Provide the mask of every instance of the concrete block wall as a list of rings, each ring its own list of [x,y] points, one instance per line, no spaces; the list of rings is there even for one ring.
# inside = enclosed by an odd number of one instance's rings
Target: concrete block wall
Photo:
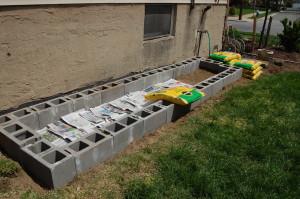
[[[195,57],[176,64],[161,67],[150,71],[135,75],[99,86],[71,94],[64,97],[60,97],[44,102],[0,116],[0,143],[2,148],[13,158],[19,161],[29,173],[43,185],[47,187],[56,189],[72,180],[77,174],[94,166],[102,162],[123,150],[133,141],[141,138],[145,135],[154,131],[166,123],[176,120],[218,92],[225,86],[235,81],[241,77],[242,73],[242,69],[234,67],[230,67],[214,61],[204,59],[201,57]],[[91,108],[118,98],[128,93],[146,88],[154,84],[192,72],[198,68],[202,68],[218,74],[193,86],[193,88],[204,92],[206,96],[194,102],[187,106],[181,106],[165,101],[160,100],[147,105],[141,110],[133,113],[91,133],[86,135],[62,148],[55,147],[45,140],[40,137],[35,131],[44,127],[48,124],[59,120],[61,116],[65,115],[83,108]],[[45,176],[40,174],[45,172]]]

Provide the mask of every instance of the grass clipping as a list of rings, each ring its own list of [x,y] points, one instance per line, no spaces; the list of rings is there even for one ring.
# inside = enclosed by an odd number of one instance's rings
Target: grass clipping
[[[235,88],[226,95],[226,99],[217,104],[215,109],[190,118],[184,123],[188,128],[180,133],[179,143],[168,146],[166,151],[153,153],[157,169],[151,177],[134,179],[124,186],[124,193],[126,198],[297,198],[300,193],[300,175],[300,137],[299,133],[300,115],[300,73],[294,72],[263,78],[248,86]]]

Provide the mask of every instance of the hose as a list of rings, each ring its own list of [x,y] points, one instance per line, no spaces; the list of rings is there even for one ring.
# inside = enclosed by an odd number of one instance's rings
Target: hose
[[[200,34],[205,33],[207,33],[208,37],[208,41],[209,45],[208,47],[209,49],[209,53],[208,57],[211,53],[211,39],[210,34],[208,30],[204,30],[202,31],[198,30],[199,33],[200,31]],[[197,53],[199,57],[200,45],[199,43],[198,48],[198,53]],[[199,42],[200,44],[201,39]]]

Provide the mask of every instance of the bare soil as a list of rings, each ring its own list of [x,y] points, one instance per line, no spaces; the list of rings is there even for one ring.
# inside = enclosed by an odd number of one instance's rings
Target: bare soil
[[[92,182],[97,182],[97,189],[106,187],[108,191],[113,189],[118,190],[119,188],[117,184],[109,180],[111,173],[114,172],[112,168],[116,163],[118,159],[125,156],[139,151],[146,146],[151,146],[152,144],[157,142],[160,137],[169,133],[178,127],[188,117],[206,109],[212,109],[214,104],[224,98],[223,94],[229,91],[234,87],[247,85],[253,81],[243,78],[226,87],[220,92],[204,103],[195,108],[195,109],[183,117],[174,122],[169,123],[163,126],[156,131],[147,135],[143,139],[135,141],[131,144],[123,151],[115,156],[91,169],[80,174],[70,183],[61,189],[65,190],[71,198],[78,197],[77,195],[89,187]],[[46,193],[50,191],[41,187],[23,170],[13,177],[0,177],[0,198],[18,198],[29,189],[33,190],[40,193]],[[264,75],[265,76],[286,72],[295,71],[300,71],[300,65],[287,63],[283,66],[278,66],[272,63],[270,63],[267,67],[263,69]],[[178,80],[190,84],[194,84],[204,80],[214,75],[214,74],[204,70],[199,69],[190,74],[178,77]],[[292,55],[289,53],[279,51],[275,54],[283,58],[291,58],[295,61],[299,61],[299,53]],[[94,195],[101,198],[106,196],[99,196],[96,190],[92,190],[87,199]],[[138,171],[144,173],[140,175],[147,175],[147,168],[144,167],[145,171]],[[124,171],[124,177],[131,175]],[[3,154],[0,152],[0,158],[3,158]]]

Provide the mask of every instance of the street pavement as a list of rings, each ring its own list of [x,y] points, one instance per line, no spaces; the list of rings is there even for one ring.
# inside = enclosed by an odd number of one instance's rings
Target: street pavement
[[[297,19],[300,19],[300,10],[298,11],[284,11],[276,13],[271,15],[273,18],[270,34],[273,35],[277,35],[277,33],[281,33],[283,30],[283,26],[280,21],[281,20],[285,18],[289,18],[288,19],[293,21]],[[243,15],[243,17],[242,21],[239,21],[237,17],[228,17],[228,19],[227,24],[233,26],[233,28],[236,28],[241,31],[248,32],[252,32],[253,30],[253,19],[247,19],[253,15],[254,14],[249,14],[247,15]],[[259,33],[262,31],[263,24],[264,20],[264,17],[257,20],[257,25],[256,32]],[[267,21],[265,29],[265,34],[268,26],[268,21]]]

